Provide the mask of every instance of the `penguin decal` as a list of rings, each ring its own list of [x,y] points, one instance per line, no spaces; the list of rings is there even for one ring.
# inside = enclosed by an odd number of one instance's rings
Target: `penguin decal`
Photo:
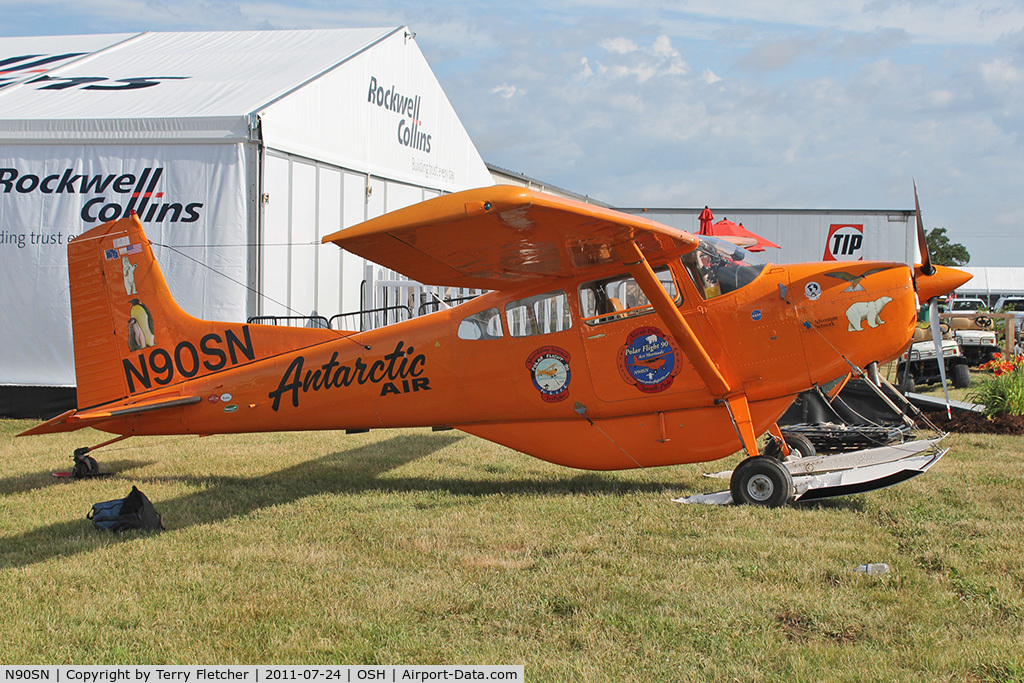
[[[130,351],[136,351],[146,346],[146,340],[138,321],[133,317],[128,318],[128,345]]]
[[[132,306],[130,314],[131,318],[137,324],[138,330],[141,334],[145,347],[150,347],[155,346],[154,323],[151,315],[147,307],[137,299],[131,299]],[[129,340],[133,337],[132,325],[129,322]],[[131,347],[131,340],[129,343]]]
[[[137,290],[134,275],[137,265],[130,262],[129,258],[123,255],[122,259],[123,277],[126,294],[129,295],[137,294]]]

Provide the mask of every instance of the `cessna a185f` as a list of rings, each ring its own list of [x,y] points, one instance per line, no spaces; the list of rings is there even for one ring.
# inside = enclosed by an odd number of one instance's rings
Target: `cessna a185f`
[[[732,474],[732,496],[739,502],[779,506],[800,494],[789,465],[760,453],[757,437],[770,431],[777,451],[790,452],[775,423],[797,394],[874,362],[891,360],[908,345],[915,327],[918,303],[951,291],[970,277],[955,269],[890,262],[852,262],[773,265],[732,243],[687,233],[643,218],[514,187],[494,186],[442,196],[362,223],[323,239],[426,284],[493,290],[462,305],[378,329],[356,332],[203,321],[186,314],[173,299],[138,218],[133,215],[91,229],[68,244],[78,407],[27,431],[25,435],[69,431],[89,426],[121,436],[230,433],[285,430],[450,426],[547,461],[576,468],[608,470],[712,461],[744,449],[748,456]],[[906,477],[887,470],[879,486]]]

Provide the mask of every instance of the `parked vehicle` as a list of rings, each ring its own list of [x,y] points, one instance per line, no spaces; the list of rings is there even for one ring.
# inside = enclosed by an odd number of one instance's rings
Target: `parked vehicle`
[[[946,312],[951,313],[976,313],[980,311],[987,310],[987,306],[981,298],[966,297],[949,300],[946,306]]]
[[[1021,322],[1024,317],[1024,297],[1020,296],[1003,296],[997,302],[994,309],[996,313],[1014,313],[1014,329],[1019,333],[1021,326]]]
[[[975,315],[987,310],[984,301],[978,298],[965,297],[951,300],[946,307],[947,314],[962,314],[962,316],[948,317],[943,318],[954,338],[959,344],[963,355],[970,366],[977,366],[992,360],[1000,351],[992,317]]]
[[[912,392],[920,385],[936,383],[942,381],[934,342],[928,332],[919,328],[920,333],[915,335],[915,341],[908,352],[901,357],[897,365],[896,376],[896,386],[904,392]],[[956,388],[967,388],[970,383],[969,365],[956,339],[942,339],[943,358],[947,380]],[[907,369],[909,359],[909,374]]]

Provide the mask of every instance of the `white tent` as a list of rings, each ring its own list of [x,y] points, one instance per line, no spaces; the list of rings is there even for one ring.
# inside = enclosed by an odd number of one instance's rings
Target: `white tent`
[[[1024,295],[1024,268],[1014,267],[971,267],[967,266],[960,269],[971,274],[973,278],[964,285],[957,289],[956,294],[962,296],[976,296],[988,298],[992,305],[999,296]]]
[[[322,235],[444,192],[492,184],[491,176],[406,27],[370,29],[167,33],[0,38],[0,320],[5,342],[0,347],[0,386],[71,386],[74,382],[65,243],[85,230],[135,210],[142,219],[177,298],[188,313],[209,319],[241,320],[254,315],[330,315],[359,309],[364,262],[331,246],[317,246]]]

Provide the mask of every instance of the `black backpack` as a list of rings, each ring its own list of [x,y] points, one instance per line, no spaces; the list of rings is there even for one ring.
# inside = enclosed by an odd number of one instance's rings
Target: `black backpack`
[[[161,515],[155,509],[153,505],[143,493],[133,486],[131,491],[125,498],[94,504],[87,516],[98,529],[116,532],[131,530],[163,530]]]

